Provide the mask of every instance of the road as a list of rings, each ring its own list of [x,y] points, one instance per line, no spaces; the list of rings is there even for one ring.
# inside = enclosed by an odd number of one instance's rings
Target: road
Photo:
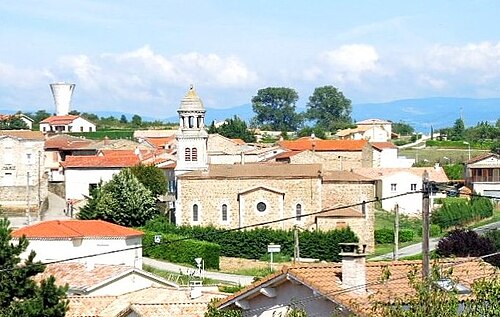
[[[248,276],[207,271],[203,273],[203,278],[208,278],[220,281],[228,282],[232,284],[244,286],[251,284],[255,278],[252,276]],[[143,264],[162,270],[177,273],[181,273],[187,275],[191,275],[196,269],[192,267],[188,267],[149,258],[143,257]]]
[[[420,254],[422,251],[422,243],[418,243],[402,248],[400,248],[398,254],[399,258],[403,258],[409,256]],[[495,230],[500,228],[500,222],[496,222],[479,227],[472,229],[480,234],[482,234],[490,230]],[[371,261],[390,260],[394,257],[392,252],[379,256],[370,259]],[[435,249],[440,238],[431,238],[429,242],[429,246],[431,251]]]
[[[66,207],[66,203],[64,199],[60,197],[53,193],[49,192],[48,195],[48,208],[46,212],[42,216],[42,220],[71,219],[63,213]],[[29,224],[33,224],[39,222],[38,217],[34,216],[30,217],[29,222],[26,216],[19,216],[17,217],[10,217],[8,218],[11,224],[11,228],[18,228],[23,227]]]

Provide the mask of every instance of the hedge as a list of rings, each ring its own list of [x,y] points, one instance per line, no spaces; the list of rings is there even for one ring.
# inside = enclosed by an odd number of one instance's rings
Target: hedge
[[[394,243],[394,229],[384,228],[383,229],[379,229],[375,230],[375,242],[378,244],[385,244]],[[399,232],[399,242],[408,242],[413,240],[415,235],[415,232],[411,229],[400,229]]]
[[[275,230],[267,228],[259,228],[251,230],[233,231],[227,231],[223,229],[218,229],[214,227],[185,226],[177,227],[168,223],[163,217],[159,217],[147,223],[144,229],[152,231],[179,235],[215,243],[223,247],[220,250],[222,256],[252,259],[259,259],[267,254],[267,246],[272,243],[281,245],[281,253],[292,256],[293,252],[293,232],[290,230]],[[358,242],[356,235],[348,228],[328,231],[303,231],[299,232],[300,249],[300,257],[313,258],[328,261],[341,261],[339,254],[340,250],[338,244],[345,242]]]
[[[219,269],[220,246],[214,243],[189,239],[169,243],[167,242],[182,239],[183,237],[178,235],[161,233],[146,230],[143,239],[143,250],[144,256],[176,263],[192,264],[195,265],[195,258],[199,257],[203,258],[204,262],[205,268]],[[160,243],[154,243],[154,235],[161,235],[162,237]]]
[[[441,207],[433,212],[431,218],[432,223],[438,225],[444,229],[463,225],[471,221],[491,217],[493,214],[493,206],[490,200],[484,197],[475,197],[469,201],[469,200],[462,198],[448,198],[444,199]]]

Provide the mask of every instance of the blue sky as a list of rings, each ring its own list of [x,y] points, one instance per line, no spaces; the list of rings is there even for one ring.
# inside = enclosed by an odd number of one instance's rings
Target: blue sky
[[[353,103],[378,102],[407,98],[443,96],[483,98],[500,96],[500,1],[286,1],[282,0],[224,1],[197,0],[183,1],[104,1],[73,0],[69,1],[0,1],[0,109],[24,110],[43,109],[55,111],[48,84],[57,80],[77,83],[72,108],[82,111],[118,111],[165,118],[174,114],[189,85],[193,83],[207,107],[225,108],[248,103],[260,88],[282,86],[296,89],[300,97],[298,105],[303,107],[316,86],[331,85],[340,88]]]

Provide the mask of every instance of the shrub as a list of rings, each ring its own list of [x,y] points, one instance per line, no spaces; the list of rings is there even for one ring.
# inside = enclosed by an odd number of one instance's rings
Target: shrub
[[[143,240],[143,250],[144,256],[159,259],[165,260],[176,263],[195,264],[195,258],[199,257],[203,258],[204,262],[205,268],[219,269],[220,246],[216,244],[208,242],[189,239],[178,241],[184,237],[172,234],[161,234],[162,238],[160,243],[154,243],[154,236],[160,233],[150,231],[146,231]],[[170,243],[168,241],[175,241],[177,242]]]
[[[437,250],[437,254],[446,257],[453,256],[466,257],[470,256],[475,257],[495,252],[494,243],[488,238],[479,236],[475,231],[461,229],[457,229],[451,231],[438,242]]]
[[[471,221],[493,216],[493,206],[490,200],[484,197],[475,197],[469,201],[463,198],[449,198],[443,199],[441,207],[433,212],[431,218],[432,223],[438,225],[442,228],[448,228],[463,225]]]
[[[233,231],[227,231],[223,229],[218,229],[214,227],[184,226],[177,227],[171,224],[163,217],[158,217],[144,225],[146,230],[164,233],[174,234],[214,243],[225,247],[220,250],[222,256],[252,259],[259,259],[267,255],[267,245],[272,243],[281,245],[281,253],[290,257],[293,253],[293,232],[290,230],[277,230],[266,228],[259,228],[251,230]],[[348,242],[357,242],[358,240],[355,234],[348,228],[345,229],[333,230],[325,232],[321,231],[303,231],[299,232],[300,247],[300,253],[301,257],[315,258],[328,261],[340,261],[340,252],[339,243]]]
[[[391,229],[385,228],[381,228],[383,229],[379,229],[375,230],[375,242],[378,244],[384,244],[393,243],[394,241],[394,231]]]
[[[409,229],[401,229],[399,232],[399,242],[408,242],[413,240],[415,235],[415,233],[413,230]]]

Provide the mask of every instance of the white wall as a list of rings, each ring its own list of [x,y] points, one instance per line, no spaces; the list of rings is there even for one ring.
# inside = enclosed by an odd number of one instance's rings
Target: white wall
[[[86,295],[93,296],[102,296],[121,295],[125,293],[129,293],[135,291],[149,287],[156,286],[166,286],[163,284],[161,284],[154,280],[148,277],[137,273],[133,272],[128,275],[124,276],[120,279],[96,289]]]
[[[409,172],[400,172],[384,177],[382,180],[382,198],[389,197],[400,194],[406,193],[412,191],[411,184],[414,184],[417,192],[422,189],[422,178]],[[400,213],[403,214],[416,215],[420,213],[422,209],[422,193],[416,193],[414,194],[410,194],[389,199],[382,200],[382,208],[385,210],[390,211],[394,210],[396,204],[398,204]],[[396,190],[391,189],[391,184],[396,184]]]
[[[138,268],[142,268],[142,243],[142,237],[131,237],[127,239],[123,238],[112,239],[110,238],[59,239],[29,239],[29,245],[26,251],[21,254],[21,258],[25,259],[33,249],[36,253],[36,259],[43,262],[66,259],[110,251],[132,248],[137,246],[138,248],[121,252],[80,259],[74,261],[82,263],[95,264],[104,264],[125,265]]]
[[[89,194],[89,184],[98,184],[101,180],[104,182],[111,180],[112,176],[119,173],[121,170],[121,168],[93,169],[79,169],[69,168],[64,170],[65,177],[65,181],[66,199],[83,199],[85,194],[87,197]]]
[[[71,126],[70,131],[71,132],[92,132],[96,131],[96,126],[92,123],[80,117],[79,117],[73,121],[70,125]]]

